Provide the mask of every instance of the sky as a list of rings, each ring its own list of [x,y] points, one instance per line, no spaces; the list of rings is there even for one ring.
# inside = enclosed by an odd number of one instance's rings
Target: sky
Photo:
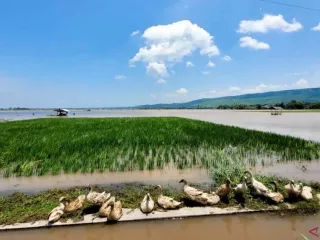
[[[0,108],[13,107],[110,107],[133,106],[145,104],[183,102],[203,98],[209,98],[250,93],[314,87],[320,87],[320,12],[267,3],[257,0],[165,0],[158,1],[142,0],[90,0],[57,0],[53,1],[33,0],[26,1],[10,0],[1,0],[0,5]],[[320,9],[320,1],[278,0],[284,3]]]

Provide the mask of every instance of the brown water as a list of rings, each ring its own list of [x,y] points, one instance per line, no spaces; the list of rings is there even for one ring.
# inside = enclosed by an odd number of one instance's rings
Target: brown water
[[[90,184],[105,185],[110,184],[131,183],[136,182],[148,184],[157,184],[174,186],[178,186],[179,179],[186,178],[191,182],[202,183],[212,182],[211,181],[210,175],[206,169],[189,169],[181,170],[171,167],[167,167],[162,170],[143,171],[121,172],[111,172],[87,174],[65,174],[52,176],[48,175],[39,177],[35,176],[31,177],[15,177],[0,179],[0,195],[10,194],[10,193],[19,191],[22,192],[35,192],[52,188],[68,188],[78,186],[84,186],[90,183]]]
[[[132,183],[136,182],[153,185],[160,184],[165,186],[168,185],[174,187],[179,185],[178,181],[183,178],[187,179],[189,182],[200,183],[206,183],[211,182],[211,177],[210,172],[205,169],[189,169],[179,170],[173,167],[167,167],[162,170],[143,171],[121,172],[111,172],[87,174],[83,174],[79,173],[75,174],[64,174],[52,176],[48,175],[39,177],[35,176],[31,177],[13,177],[0,179],[0,195],[6,195],[17,191],[24,192],[36,192],[48,189],[57,188],[67,188],[79,186],[84,186],[88,184],[105,185],[111,184]],[[284,178],[311,181],[316,181],[320,182],[320,161],[308,162],[294,162],[277,164],[267,167],[256,166],[256,168],[252,169],[255,174],[265,174],[276,175]],[[302,166],[306,166],[306,171],[302,171]]]
[[[318,239],[310,234],[309,230],[320,226],[320,215],[310,216],[289,216],[281,217],[276,215],[258,214],[247,214],[243,215],[221,216],[184,219],[180,220],[163,220],[143,222],[120,223],[112,225],[89,225],[78,227],[66,227],[46,229],[0,232],[0,240],[8,239],[13,240],[36,240],[40,239],[53,240],[101,240],[122,240],[133,239],[144,240],[185,239],[202,239],[211,240],[217,239],[258,240],[267,240],[271,239],[276,240],[303,239],[301,233],[311,239]]]

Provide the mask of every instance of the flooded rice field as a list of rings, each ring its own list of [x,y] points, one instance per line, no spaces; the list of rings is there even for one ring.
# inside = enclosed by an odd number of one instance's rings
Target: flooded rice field
[[[85,186],[89,184],[103,185],[129,183],[140,183],[154,185],[160,184],[164,186],[179,187],[178,181],[183,178],[188,179],[189,182],[200,183],[207,183],[211,182],[211,174],[209,170],[196,168],[190,169],[179,170],[173,167],[166,167],[161,170],[146,170],[142,171],[120,172],[90,173],[84,174],[80,173],[72,174],[50,175],[26,177],[13,177],[0,179],[0,195],[8,195],[17,191],[21,192],[34,193],[54,188],[69,188],[79,186]],[[315,161],[313,162],[297,162],[281,163],[266,167],[258,166],[250,169],[256,174],[271,175],[276,175],[283,178],[311,181],[320,181],[320,161]]]
[[[263,214],[242,214],[244,215],[215,216],[177,220],[162,220],[142,222],[121,223],[110,225],[106,225],[102,224],[89,226],[89,225],[77,227],[65,227],[46,229],[0,232],[0,240],[10,239],[11,240],[40,240],[44,239],[49,240],[71,240],[75,239],[80,240],[125,240],[129,238],[142,240],[185,239],[229,239],[248,240],[252,239],[267,240],[271,239],[275,240],[304,239],[301,234],[305,235],[309,239],[317,239],[316,236],[311,235],[310,230],[320,226],[320,215],[308,216],[287,216],[281,217],[277,215]]]
[[[283,114],[275,117],[268,112],[243,111],[227,110],[95,110],[89,111],[71,110],[67,118],[78,117],[136,117],[169,116],[174,116],[195,119],[222,124],[263,131],[268,131],[280,134],[293,136],[320,142],[320,112],[283,112]],[[0,120],[18,120],[40,118],[46,117],[56,113],[52,111],[0,111]]]

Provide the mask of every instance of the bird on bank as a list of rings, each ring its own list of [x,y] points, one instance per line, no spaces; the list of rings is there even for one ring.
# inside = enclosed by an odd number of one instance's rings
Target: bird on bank
[[[242,183],[237,184],[235,188],[233,188],[235,194],[243,197],[247,192],[248,191],[248,187],[246,182],[247,178],[248,177],[244,176],[242,178]]]
[[[106,193],[105,191],[101,193],[97,192],[93,190],[93,186],[92,185],[88,185],[88,186],[90,189],[89,193],[86,195],[85,200],[90,203],[92,204],[101,205],[109,199],[110,199],[111,195],[110,193]]]
[[[267,193],[271,191],[262,183],[256,180],[253,176],[251,172],[252,171],[247,170],[243,173],[245,174],[249,174],[250,178],[250,181],[254,190],[255,190],[256,194],[261,195],[267,194]]]
[[[58,206],[51,210],[51,211],[48,215],[48,221],[49,223],[53,223],[59,220],[64,213],[64,211],[66,204],[66,199],[65,197],[61,197],[59,200],[59,206]]]
[[[70,202],[67,198],[66,203],[66,205],[64,209],[64,212],[67,213],[71,213],[81,209],[82,208],[85,201],[86,196],[85,195],[82,195],[78,196],[75,200]]]
[[[150,213],[154,210],[155,204],[152,198],[148,192],[144,197],[141,203],[140,204],[140,208],[142,212],[148,214],[146,213]]]
[[[103,204],[102,205],[99,210],[99,214],[98,212],[99,217],[106,217],[108,221],[118,221],[122,216],[123,215],[122,210],[122,205],[121,201],[115,201],[115,197],[111,197],[108,201]]]
[[[205,205],[213,205],[219,202],[220,201],[220,197],[214,192],[210,193],[206,193],[193,187],[189,186],[186,180],[185,179],[181,179],[179,183],[183,183],[184,185],[183,189],[185,194],[186,194],[187,198],[198,203]]]
[[[231,191],[231,186],[230,184],[231,182],[229,178],[226,181],[226,183],[219,186],[215,193],[221,198],[225,197],[229,197],[227,196],[229,195]]]
[[[308,186],[303,186],[301,182],[300,184],[300,188],[302,188],[301,192],[300,193],[300,197],[303,199],[308,201],[313,199],[312,192],[312,188]]]
[[[270,199],[274,202],[278,204],[278,203],[282,203],[284,201],[284,197],[278,190],[278,186],[277,182],[273,181],[271,182],[270,183],[274,185],[274,192],[269,192],[265,194],[266,197]]]
[[[156,186],[161,190],[161,194],[159,196],[157,200],[157,202],[162,208],[167,209],[175,209],[182,205],[182,202],[175,201],[172,197],[164,196],[162,193],[162,187],[159,185]]]
[[[294,180],[291,180],[289,184],[285,185],[285,190],[289,198],[297,198],[299,196],[302,191],[302,186],[298,184],[297,183],[296,185]]]

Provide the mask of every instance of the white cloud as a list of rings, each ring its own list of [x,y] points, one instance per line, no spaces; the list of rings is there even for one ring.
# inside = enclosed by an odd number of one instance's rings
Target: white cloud
[[[222,58],[224,61],[231,61],[233,59],[229,56],[227,55]]]
[[[139,34],[141,32],[138,30],[134,31],[133,31],[130,36],[134,36]]]
[[[150,94],[150,97],[155,99],[156,98],[158,97],[154,94]]]
[[[305,88],[309,87],[308,81],[304,79],[301,79],[297,81],[294,85],[295,86],[298,88]]]
[[[182,95],[186,95],[188,92],[188,90],[184,88],[181,88],[177,90],[176,93]]]
[[[156,83],[159,84],[165,84],[167,82],[163,79],[159,79],[159,81],[158,79]]]
[[[281,14],[277,15],[273,15],[265,14],[262,20],[243,20],[240,22],[238,31],[239,33],[243,33],[256,32],[265,33],[272,30],[276,30],[286,32],[294,32],[299,30],[303,28],[303,26],[293,18],[292,23],[288,23],[288,22],[284,20],[283,16]]]
[[[129,62],[133,66],[135,62],[142,61],[148,64],[154,62],[162,62],[164,66],[168,63],[172,63],[172,65],[178,61],[180,61],[185,57],[191,55],[194,51],[199,50],[200,54],[210,57],[215,56],[220,54],[218,47],[214,44],[213,37],[205,30],[196,24],[191,23],[189,20],[185,20],[166,25],[159,25],[150,27],[145,30],[142,36],[145,40],[145,46],[139,49],[139,50],[136,54]]]
[[[208,71],[203,71],[202,74],[205,75],[209,75],[211,73]]]
[[[262,49],[266,50],[270,48],[269,44],[268,44],[264,42],[259,41],[251,37],[247,36],[245,37],[240,38],[240,45],[242,48],[246,47],[258,50],[258,49]]]
[[[215,63],[214,63],[210,61],[209,61],[207,65],[209,67],[215,67]]]
[[[311,30],[316,31],[320,31],[320,22],[318,25],[312,28],[311,29]]]
[[[160,76],[161,77],[167,77],[168,75],[167,68],[166,70],[166,65],[162,62],[150,62],[147,67],[147,73],[152,76],[156,77]]]
[[[123,75],[117,75],[113,78],[117,80],[125,79],[127,77]]]
[[[186,67],[193,67],[194,65],[191,61],[187,61],[186,63]]]
[[[237,87],[229,87],[228,91],[231,92],[240,92],[241,90],[241,88]]]

